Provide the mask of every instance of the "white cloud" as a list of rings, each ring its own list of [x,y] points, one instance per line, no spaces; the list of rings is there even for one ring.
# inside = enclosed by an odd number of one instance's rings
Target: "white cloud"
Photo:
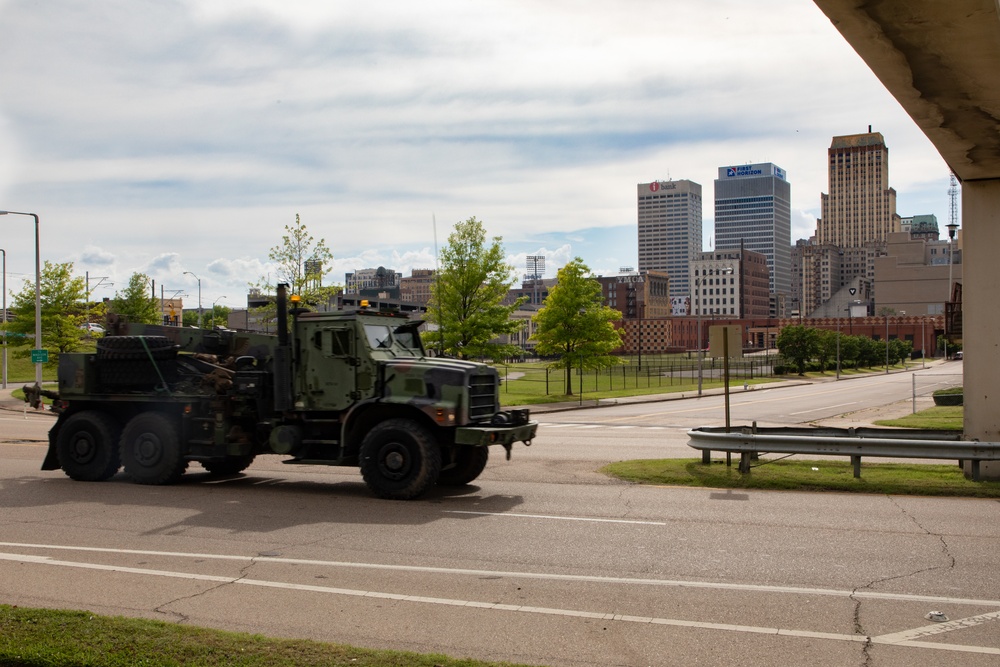
[[[267,252],[298,212],[314,236],[325,238],[336,259],[325,280],[340,283],[346,271],[383,266],[401,271],[434,267],[434,217],[440,246],[455,222],[476,215],[516,258],[543,247],[567,248],[561,264],[578,254],[598,273],[635,264],[635,184],[657,178],[687,178],[702,183],[710,220],[712,182],[720,165],[772,161],[788,171],[796,213],[793,239],[811,234],[826,184],[825,159],[831,136],[864,131],[871,123],[890,145],[890,182],[899,192],[899,212],[945,214],[947,170],[933,148],[810,0],[693,3],[667,0],[627,0],[616,3],[510,0],[356,3],[320,3],[310,0],[97,0],[89,4],[8,0],[0,4],[6,34],[0,46],[0,206],[41,214],[43,256],[58,262],[77,257],[81,269],[111,267],[125,276],[147,265],[158,285],[191,290],[190,269],[202,277],[203,298],[237,294],[267,271]],[[28,227],[11,226],[3,240],[18,271],[31,271],[32,239]],[[87,246],[108,254],[90,257]]]

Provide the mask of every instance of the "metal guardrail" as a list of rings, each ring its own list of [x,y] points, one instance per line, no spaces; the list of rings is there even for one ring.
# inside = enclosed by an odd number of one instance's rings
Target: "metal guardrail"
[[[969,460],[973,480],[980,481],[979,461],[1000,461],[1000,443],[964,441],[960,433],[953,431],[921,430],[906,431],[871,428],[760,428],[753,426],[731,427],[728,431],[723,427],[701,427],[688,431],[689,446],[702,451],[704,463],[708,461],[712,450],[730,453],[741,453],[740,468],[741,473],[749,473],[751,456],[761,452],[834,456],[850,456],[854,469],[854,476],[859,479],[861,457],[876,457]]]

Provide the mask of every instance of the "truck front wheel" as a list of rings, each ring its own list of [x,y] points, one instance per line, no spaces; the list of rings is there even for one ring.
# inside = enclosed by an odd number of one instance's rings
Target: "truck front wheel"
[[[123,431],[120,444],[125,471],[138,484],[159,485],[176,483],[186,469],[188,463],[183,457],[176,428],[172,420],[162,414],[151,412],[145,412],[137,415],[130,420]]]
[[[442,469],[438,481],[438,485],[455,486],[465,485],[476,479],[483,472],[488,460],[489,452],[487,447],[479,446],[456,446],[446,453],[450,455],[451,465],[447,465]]]
[[[59,429],[56,441],[57,452],[60,466],[67,476],[77,481],[103,481],[113,476],[120,467],[118,444],[120,426],[113,418],[101,412],[89,410],[72,414]]]
[[[408,419],[391,419],[377,425],[365,436],[360,449],[360,468],[365,483],[376,496],[389,499],[410,499],[420,495],[437,482],[441,467],[441,451],[430,435],[422,426]]]

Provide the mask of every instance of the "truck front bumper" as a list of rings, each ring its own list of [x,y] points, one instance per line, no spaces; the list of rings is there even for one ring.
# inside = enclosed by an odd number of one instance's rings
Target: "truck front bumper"
[[[508,449],[516,442],[523,442],[529,447],[537,432],[538,422],[530,421],[525,424],[514,426],[504,426],[484,425],[457,427],[455,435],[455,444],[477,446],[501,445]]]

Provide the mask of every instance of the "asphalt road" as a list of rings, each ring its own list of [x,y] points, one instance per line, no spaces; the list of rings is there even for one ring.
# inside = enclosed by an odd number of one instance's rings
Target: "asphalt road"
[[[106,483],[86,484],[38,469],[44,450],[40,443],[0,444],[0,601],[27,606],[77,608],[266,634],[547,665],[996,665],[1000,660],[1000,505],[997,501],[645,487],[620,483],[594,472],[605,461],[675,452],[691,457],[684,433],[689,427],[716,423],[705,399],[541,414],[542,431],[532,448],[517,447],[510,462],[497,455],[474,486],[408,503],[371,499],[355,470],[283,466],[277,458],[261,458],[243,477],[213,482],[195,465],[176,487],[141,487],[120,475]],[[746,392],[746,410],[769,416],[796,408],[776,390]],[[802,400],[836,405],[838,394],[817,394]],[[925,619],[931,610],[946,614],[948,623]],[[868,380],[853,380],[851,395],[859,394]],[[878,394],[889,397],[889,387],[874,379]]]

